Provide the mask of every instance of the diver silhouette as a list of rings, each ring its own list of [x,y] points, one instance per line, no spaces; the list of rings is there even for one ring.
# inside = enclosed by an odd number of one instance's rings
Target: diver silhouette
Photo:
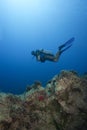
[[[31,54],[36,57],[37,61],[44,62],[47,60],[49,61],[56,62],[58,61],[61,54],[65,51],[72,46],[72,42],[76,39],[73,37],[66,42],[58,47],[58,50],[56,54],[55,55],[49,52],[42,49],[40,50],[32,51]]]

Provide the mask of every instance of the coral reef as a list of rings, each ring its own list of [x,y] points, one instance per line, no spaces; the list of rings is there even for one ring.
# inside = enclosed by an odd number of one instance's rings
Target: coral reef
[[[19,95],[8,94],[4,93],[0,93],[0,130],[87,130],[87,80],[86,75],[82,76],[80,76],[74,71],[61,71],[61,73],[55,76],[50,80],[47,82],[46,87],[42,86],[41,82],[37,81],[33,82],[35,83],[27,86],[26,90],[23,94]]]

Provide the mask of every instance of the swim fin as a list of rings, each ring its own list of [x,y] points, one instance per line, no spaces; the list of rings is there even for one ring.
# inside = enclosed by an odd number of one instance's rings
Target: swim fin
[[[64,49],[62,50],[60,50],[60,55],[62,53],[72,46],[72,44],[70,45]]]
[[[65,47],[68,46],[67,49],[68,49],[70,45],[75,39],[73,36],[71,39],[70,39],[66,42],[60,46],[59,45],[59,50],[60,50]],[[65,50],[66,50],[66,49],[65,48]]]

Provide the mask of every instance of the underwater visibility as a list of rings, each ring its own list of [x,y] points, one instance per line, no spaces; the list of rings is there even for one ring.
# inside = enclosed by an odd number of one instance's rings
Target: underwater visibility
[[[0,130],[87,130],[87,59],[87,1],[75,0],[77,1],[67,0],[5,0],[0,0]]]
[[[31,85],[36,80],[38,80],[42,82],[43,86],[45,86],[48,80],[52,78],[55,74],[60,73],[61,70],[74,70],[78,72],[80,74],[84,74],[87,70],[87,60],[86,62],[87,56],[87,43],[86,45],[87,39],[86,35],[87,33],[87,25],[86,27],[87,19],[87,9],[86,5],[87,3],[85,0],[84,2],[79,0],[73,1],[66,0],[66,2],[63,0],[58,0],[60,1],[54,0],[34,0],[18,0],[20,1],[14,0],[1,0],[0,3],[0,91],[6,92],[10,92],[15,94],[19,94],[24,92],[27,85]],[[61,54],[57,51],[61,49],[61,53],[64,49],[64,51],[60,57],[59,55]],[[40,56],[36,54],[39,50],[39,53],[44,52]],[[50,62],[52,61],[58,61],[56,62]],[[64,47],[61,45],[65,44]],[[44,54],[45,54],[45,58],[44,59]],[[67,41],[69,42],[71,43],[67,43]]]

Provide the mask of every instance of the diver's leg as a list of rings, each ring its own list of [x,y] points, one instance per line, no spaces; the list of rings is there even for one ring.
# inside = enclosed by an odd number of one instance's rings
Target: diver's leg
[[[55,55],[54,58],[55,63],[57,61],[58,61],[61,54],[59,50]]]
[[[55,56],[55,61],[59,61],[58,60],[61,54],[72,46],[72,44],[70,44],[70,45],[65,48],[66,49],[60,49],[62,50],[59,49]]]
[[[59,45],[59,50],[60,50],[65,47],[68,46],[72,46],[70,44],[76,39],[73,37],[66,42],[60,46]]]
[[[61,54],[72,46],[72,44],[70,45],[64,49],[62,50],[60,50],[60,54]]]

